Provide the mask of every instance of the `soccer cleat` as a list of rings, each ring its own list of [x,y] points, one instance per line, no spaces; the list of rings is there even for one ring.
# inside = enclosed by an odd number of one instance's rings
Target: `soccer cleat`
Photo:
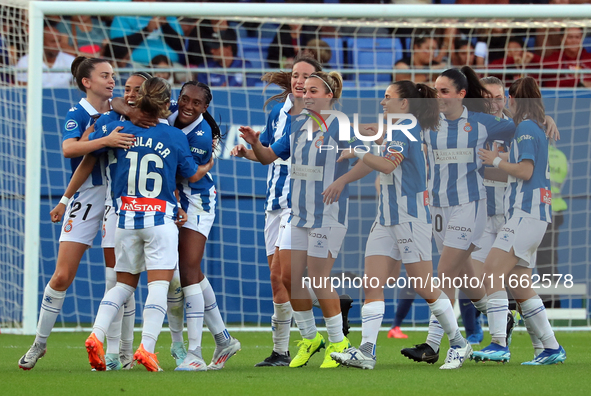
[[[466,342],[466,345],[463,347],[451,347],[448,351],[444,364],[439,369],[456,369],[461,368],[465,360],[471,359],[473,351],[470,343]]]
[[[233,337],[231,337],[227,345],[221,346],[217,345],[215,350],[213,356],[211,363],[207,366],[208,370],[219,370],[223,368],[227,360],[231,358],[234,355],[241,349],[241,345],[239,341]]]
[[[332,358],[332,353],[340,353],[346,350],[352,346],[347,338],[348,337],[344,337],[343,341],[336,343],[330,343],[325,352],[325,357],[323,362],[319,368],[335,368],[341,364]]]
[[[133,367],[135,362],[133,358],[133,353],[129,354],[120,352],[119,357],[122,366],[121,369],[124,370],[129,370]]]
[[[404,334],[402,331],[399,326],[397,326],[390,329],[387,336],[389,338],[403,339],[407,339],[408,337],[408,335]]]
[[[323,336],[317,331],[315,338],[311,340],[307,339],[303,339],[298,342],[297,345],[299,348],[298,352],[294,358],[290,361],[289,367],[301,367],[306,365],[311,357],[312,356],[321,349],[325,347],[325,342]]]
[[[566,360],[566,353],[563,347],[559,345],[559,348],[555,349],[544,349],[542,353],[541,353],[535,358],[531,361],[523,362],[522,365],[551,365],[555,364],[562,363]]]
[[[476,345],[480,344],[483,340],[483,331],[478,319],[477,320],[477,325],[475,328],[475,332],[467,337],[467,341],[472,345]]]
[[[259,363],[255,364],[255,367],[281,366],[289,366],[291,360],[290,355],[288,350],[285,354],[281,354],[273,350],[272,354],[263,361]]]
[[[46,344],[34,343],[24,356],[23,355],[19,361],[19,367],[24,370],[30,370],[36,365],[37,361],[45,355],[47,350]]]
[[[154,372],[163,371],[159,364],[156,354],[146,351],[141,343],[140,346],[133,356],[134,360],[141,364],[145,366],[148,371]]]
[[[516,311],[510,311],[507,313],[506,338],[506,344],[508,348],[511,344],[513,331],[517,325],[520,319],[520,314]]]
[[[197,355],[189,350],[184,360],[174,371],[207,371],[207,365],[202,357]]]
[[[510,351],[508,346],[504,347],[499,345],[500,344],[493,343],[479,351],[474,351],[472,358],[475,362],[484,361],[509,362],[511,355]]]
[[[411,348],[406,348],[401,350],[401,354],[414,361],[419,362],[425,362],[431,364],[433,364],[438,361],[439,357],[439,353],[434,351],[427,343],[422,343],[424,344],[416,345]]]
[[[123,366],[119,356],[119,354],[113,354],[107,353],[105,356],[106,371],[117,371],[122,370]]]
[[[103,343],[98,340],[94,333],[92,333],[85,342],[86,349],[88,353],[88,357],[91,367],[97,371],[105,371],[106,369],[105,355],[103,347]]]
[[[349,334],[350,327],[348,317],[349,310],[352,308],[353,300],[348,294],[344,294],[340,296],[340,302],[341,310],[343,325],[343,333],[345,337]]]
[[[175,360],[176,361],[176,365],[178,366],[182,363],[183,363],[187,355],[187,351],[183,342],[172,342],[170,351],[172,356]]]
[[[342,352],[332,352],[330,355],[335,361],[345,366],[363,369],[372,369],[375,367],[376,361],[375,357],[371,357],[364,354],[364,353],[353,347],[347,349]]]

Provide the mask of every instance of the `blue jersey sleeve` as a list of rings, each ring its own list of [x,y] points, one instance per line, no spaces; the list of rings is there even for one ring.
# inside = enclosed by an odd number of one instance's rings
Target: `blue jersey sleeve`
[[[95,123],[95,128],[94,132],[90,133],[88,137],[89,140],[95,140],[107,136],[117,127],[123,125],[121,121],[113,121],[112,119],[106,118],[101,121],[102,117]],[[104,153],[111,149],[111,147],[105,147],[94,151],[92,154],[96,156],[99,156]],[[105,121],[109,121],[109,122],[105,124]]]
[[[523,122],[519,124],[516,132],[515,141],[517,145],[519,154],[517,160],[519,162],[527,159],[532,160],[535,165],[538,142],[536,136],[535,131],[532,130],[533,126],[531,122]]]
[[[64,124],[62,132],[62,141],[73,138],[79,139],[82,135],[84,133],[87,122],[88,115],[84,111],[76,110],[70,110],[67,115]]]
[[[502,118],[487,114],[483,113],[474,113],[477,119],[477,121],[485,125],[487,132],[489,140],[511,140],[515,133],[515,125],[513,120],[507,120]]]
[[[287,124],[285,132],[281,138],[271,145],[271,148],[276,155],[281,159],[286,160],[290,157],[291,139],[291,124]]]
[[[274,125],[276,126],[278,116],[283,106],[283,103],[281,103],[275,106],[274,106],[272,110],[267,119],[266,125],[264,129],[260,134],[259,139],[263,145],[268,148],[272,141],[275,131]]]
[[[197,171],[198,167],[194,160],[189,147],[188,141],[184,135],[180,130],[177,139],[177,135],[176,137],[178,142],[178,157],[177,174],[185,178],[188,178],[194,175]]]

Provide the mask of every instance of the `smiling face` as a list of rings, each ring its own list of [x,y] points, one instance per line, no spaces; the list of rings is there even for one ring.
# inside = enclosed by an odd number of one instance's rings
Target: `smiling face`
[[[462,102],[466,92],[464,89],[458,91],[452,80],[449,77],[441,76],[437,78],[434,86],[437,91],[439,110],[447,116],[459,111],[462,106]]]
[[[318,112],[322,110],[327,110],[331,108],[331,99],[333,98],[333,94],[329,92],[326,92],[328,89],[325,83],[322,79],[315,77],[311,77],[306,80],[304,86],[304,96],[303,94],[305,108]]]
[[[505,106],[505,101],[506,103],[504,88],[496,84],[486,84],[484,87],[490,92],[492,96],[491,109],[491,114],[501,118],[503,114],[502,110]]]
[[[125,84],[124,99],[127,104],[133,107],[135,105],[140,87],[143,82],[146,81],[143,77],[135,75],[128,78]]]
[[[387,118],[387,114],[402,114],[408,112],[408,99],[400,99],[396,85],[391,85],[385,90],[384,99],[379,103],[383,106],[384,118]]]
[[[177,121],[185,127],[193,122],[202,114],[207,110],[208,106],[204,89],[193,85],[187,85],[181,92],[178,102],[178,116]]]
[[[83,78],[82,81],[86,89],[86,93],[91,92],[103,99],[108,99],[112,97],[115,84],[114,73],[110,64],[106,62],[97,63],[90,74],[90,78]]]
[[[296,98],[303,98],[304,94],[304,84],[310,75],[316,71],[314,67],[310,64],[304,61],[302,61],[294,65],[292,69],[291,80],[291,90],[293,94]]]

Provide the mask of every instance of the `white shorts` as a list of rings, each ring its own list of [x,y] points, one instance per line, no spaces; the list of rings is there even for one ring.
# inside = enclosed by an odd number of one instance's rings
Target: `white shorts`
[[[188,212],[187,217],[187,222],[183,226],[183,228],[187,228],[202,234],[207,238],[213,225],[215,218],[215,213],[189,214]]]
[[[471,255],[472,259],[479,261],[484,263],[496,239],[497,235],[499,231],[503,226],[505,222],[504,215],[500,214],[499,215],[489,216],[487,218],[487,222],[486,227],[478,243],[480,246],[480,250],[474,251]]]
[[[432,228],[431,224],[417,222],[413,223],[406,223],[390,226],[384,226],[375,221],[371,231],[366,246],[365,257],[376,256],[385,256],[390,257],[395,260],[401,260],[405,264],[413,263],[421,261],[431,261],[432,257],[432,244],[431,240],[432,232]]]
[[[280,246],[281,236],[289,218],[291,211],[290,207],[283,209],[279,209],[265,212],[265,222],[264,233],[267,257],[273,255],[276,247]]]
[[[115,208],[109,205],[105,205],[104,210],[104,214],[102,228],[102,237],[101,248],[115,248],[115,234],[117,227],[117,221],[118,217],[115,212]]]
[[[80,192],[76,193],[67,206],[59,241],[62,242],[75,242],[91,246],[100,228],[104,213],[104,208],[106,189],[106,185],[92,187]]]
[[[115,247],[116,263],[115,268],[116,272],[124,272],[133,274],[137,274],[147,270],[172,270],[176,269],[178,262],[178,227],[173,223],[165,224],[138,230],[117,228],[115,237],[116,243]]]
[[[333,259],[337,258],[339,252],[346,233],[347,229],[343,227],[308,228],[307,228],[291,226],[291,250],[302,250],[307,251],[308,256],[320,258],[328,258],[329,251]]]
[[[293,228],[292,224],[289,220],[289,215],[287,220],[286,225],[278,239],[279,250],[291,250],[292,244],[292,228]]]
[[[548,223],[534,218],[522,217],[513,216],[500,230],[492,247],[508,252],[513,248],[515,255],[519,260],[517,265],[529,268],[534,268],[536,263],[537,250],[546,231]]]
[[[487,210],[486,199],[480,200],[460,205],[448,207],[430,207],[432,219],[433,233],[439,253],[443,251],[443,246],[464,250],[468,250],[473,243],[479,249],[479,241],[482,235],[486,225],[486,212]]]

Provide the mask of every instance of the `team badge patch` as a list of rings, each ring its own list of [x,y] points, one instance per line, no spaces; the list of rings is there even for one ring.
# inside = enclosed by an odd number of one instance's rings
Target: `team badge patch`
[[[64,226],[64,232],[68,233],[72,230],[73,226],[73,221],[71,218]]]
[[[65,128],[67,131],[71,131],[77,128],[78,126],[77,122],[74,120],[68,120],[66,123]]]
[[[316,142],[315,143],[315,147],[319,149],[321,145],[322,146],[324,142],[324,136],[320,136]]]
[[[470,124],[468,123],[467,122],[463,128],[464,131],[468,133],[472,131],[472,128]]]

